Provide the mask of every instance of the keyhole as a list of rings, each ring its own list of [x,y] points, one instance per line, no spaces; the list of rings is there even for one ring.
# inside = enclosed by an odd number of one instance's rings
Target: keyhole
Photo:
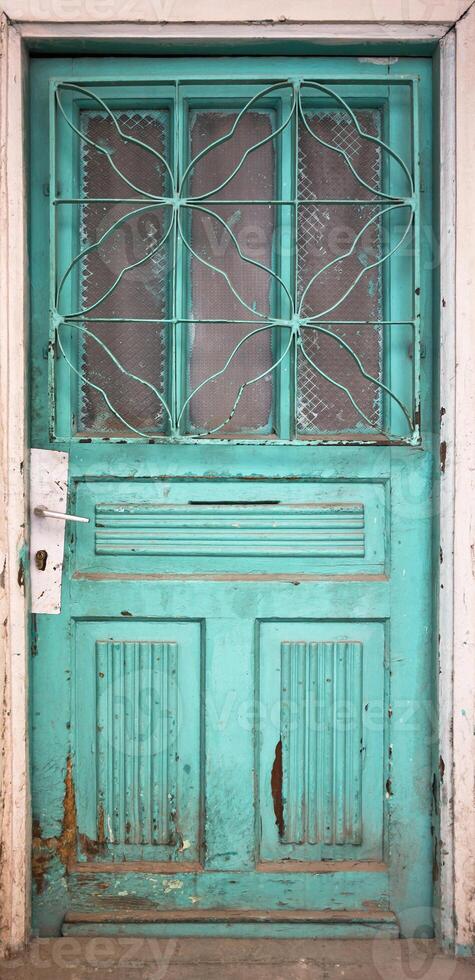
[[[46,550],[40,550],[36,552],[35,559],[35,565],[38,570],[43,571],[46,569],[47,560],[48,556]]]

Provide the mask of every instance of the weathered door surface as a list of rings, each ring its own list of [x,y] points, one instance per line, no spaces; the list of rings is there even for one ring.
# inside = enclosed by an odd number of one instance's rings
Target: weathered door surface
[[[431,905],[430,767],[431,599],[431,134],[430,63],[421,58],[378,64],[356,58],[114,59],[34,59],[31,74],[32,445],[69,453],[68,512],[89,518],[89,524],[67,524],[61,614],[35,617],[32,646],[32,737],[35,927],[45,935],[128,931],[135,934],[362,935],[411,933]]]

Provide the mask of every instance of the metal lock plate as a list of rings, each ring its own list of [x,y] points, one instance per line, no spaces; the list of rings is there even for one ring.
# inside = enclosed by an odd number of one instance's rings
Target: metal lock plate
[[[33,613],[59,614],[61,610],[61,586],[64,550],[65,523],[64,519],[56,520],[49,520],[34,511],[43,508],[62,514],[66,513],[69,455],[64,452],[36,449],[32,449],[30,459],[30,564],[31,608]]]

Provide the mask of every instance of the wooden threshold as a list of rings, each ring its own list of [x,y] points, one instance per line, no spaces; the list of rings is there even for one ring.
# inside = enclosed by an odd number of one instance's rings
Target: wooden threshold
[[[172,923],[293,923],[325,924],[355,922],[376,924],[381,923],[393,923],[397,920],[393,912],[372,907],[366,908],[333,910],[329,909],[318,910],[298,909],[256,910],[226,909],[147,909],[127,908],[93,912],[77,911],[69,911],[65,916],[64,923],[71,924],[129,923],[137,924]]]

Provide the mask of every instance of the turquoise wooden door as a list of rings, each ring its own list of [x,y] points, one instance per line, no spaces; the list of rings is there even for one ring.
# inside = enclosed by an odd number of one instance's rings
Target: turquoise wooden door
[[[32,751],[35,927],[44,935],[94,933],[285,935],[396,935],[425,925],[431,901],[431,683],[432,399],[430,61],[405,59],[386,66],[345,58],[121,59],[33,60],[31,78],[32,446],[69,452],[69,511],[90,518],[87,525],[68,526],[61,615],[37,615],[32,648]]]

